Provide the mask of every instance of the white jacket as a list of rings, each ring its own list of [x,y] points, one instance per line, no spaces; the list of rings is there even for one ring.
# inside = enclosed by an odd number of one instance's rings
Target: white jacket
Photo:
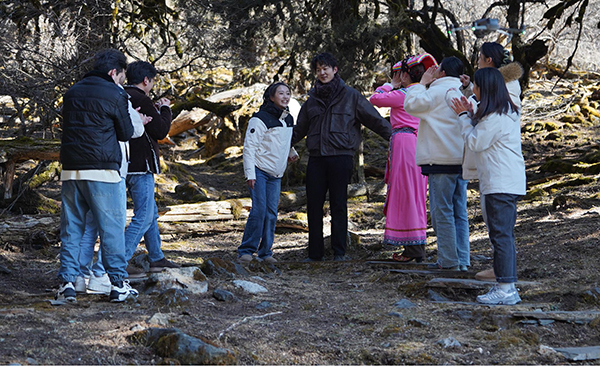
[[[144,132],[144,125],[139,112],[134,109],[131,102],[128,99],[128,105],[130,118],[134,129],[134,132],[131,138],[137,138],[142,136]],[[122,178],[126,178],[128,171],[128,167],[130,154],[128,141],[118,141],[121,148],[122,160],[120,168],[119,173]]]
[[[428,88],[420,84],[415,85],[408,89],[405,99],[404,106],[406,112],[420,119],[417,138],[416,157],[416,165],[462,165],[464,143],[460,133],[460,126],[457,115],[446,103],[446,93],[451,89],[457,89],[462,85],[458,77],[443,77],[432,82]]]
[[[243,159],[244,172],[247,180],[251,180],[256,179],[255,167],[260,169],[272,176],[278,178],[282,177],[285,171],[287,164],[287,158],[298,154],[291,146],[291,139],[293,131],[293,126],[288,126],[285,120],[289,113],[285,110],[279,118],[280,126],[268,128],[266,124],[258,117],[252,117],[249,121],[244,142]]]
[[[491,114],[483,118],[476,126],[472,126],[470,117],[465,113],[461,114],[462,135],[466,147],[473,152],[477,168],[481,195],[501,193],[525,195],[526,189],[525,165],[521,150],[521,130],[518,113],[512,112],[508,114]]]

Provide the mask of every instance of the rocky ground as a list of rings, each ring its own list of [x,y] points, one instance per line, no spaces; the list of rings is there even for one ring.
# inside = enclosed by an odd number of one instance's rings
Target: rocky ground
[[[306,256],[307,232],[281,229],[276,234],[274,251],[279,263],[270,267],[256,262],[245,268],[233,265],[243,229],[243,219],[214,225],[229,229],[162,235],[166,256],[188,268],[196,266],[202,270],[183,280],[207,285],[206,292],[194,293],[193,288],[166,290],[154,281],[138,281],[133,284],[140,292],[138,299],[114,305],[101,295],[81,295],[76,304],[56,306],[49,303],[57,286],[58,241],[43,246],[5,241],[0,247],[0,363],[41,364],[169,364],[190,363],[297,364],[554,364],[571,362],[556,348],[600,346],[600,274],[598,266],[600,196],[597,181],[598,167],[597,105],[585,98],[594,82],[568,80],[552,91],[553,82],[539,82],[525,95],[523,121],[523,149],[527,165],[528,196],[520,202],[517,227],[518,265],[522,303],[515,306],[483,306],[473,303],[476,296],[486,291],[489,284],[465,281],[491,265],[491,250],[478,206],[477,185],[469,185],[469,208],[472,266],[468,273],[426,272],[423,265],[386,263],[394,249],[382,246],[382,196],[373,187],[380,186],[380,178],[369,177],[369,194],[349,200],[352,239],[348,262],[301,263]],[[172,171],[176,164],[214,195],[224,198],[246,197],[239,156],[227,156],[221,164],[211,165],[176,159],[187,154],[170,151],[165,154]],[[182,349],[182,344],[202,345],[204,358],[193,358]],[[267,291],[252,293],[235,285],[241,279],[262,286]],[[435,234],[428,230],[428,263],[436,260]],[[178,339],[153,337],[158,329],[180,330]],[[381,168],[381,152],[369,151],[366,163]],[[304,210],[302,205],[281,211],[282,218]],[[159,180],[168,197],[173,185],[164,176]],[[45,195],[57,194],[56,181],[45,186]],[[285,190],[301,191],[301,187],[291,186]]]

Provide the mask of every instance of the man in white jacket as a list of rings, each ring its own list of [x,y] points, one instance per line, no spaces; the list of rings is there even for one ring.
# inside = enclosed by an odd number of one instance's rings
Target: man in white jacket
[[[408,90],[405,100],[405,110],[410,114],[420,119],[417,141],[416,162],[421,168],[422,174],[428,176],[429,186],[430,213],[433,227],[436,233],[438,248],[438,261],[429,267],[434,268],[466,271],[470,263],[470,251],[466,197],[467,181],[462,178],[462,165],[464,144],[458,119],[446,102],[446,93],[455,92],[462,85],[459,76],[463,73],[464,65],[457,57],[444,58],[437,69],[431,68],[425,72],[419,85],[415,85]]]

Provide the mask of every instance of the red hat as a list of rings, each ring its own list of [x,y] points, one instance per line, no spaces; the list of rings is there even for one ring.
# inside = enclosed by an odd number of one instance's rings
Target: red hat
[[[432,55],[428,53],[423,54],[410,57],[407,61],[407,65],[409,69],[410,68],[418,64],[423,64],[426,70],[433,66],[437,67],[438,65],[437,61],[435,59]]]

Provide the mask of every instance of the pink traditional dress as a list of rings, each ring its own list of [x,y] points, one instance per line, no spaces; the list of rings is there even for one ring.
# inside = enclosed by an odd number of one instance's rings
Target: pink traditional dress
[[[377,88],[375,94],[369,99],[374,106],[391,108],[390,119],[392,127],[385,177],[385,181],[387,185],[387,195],[384,210],[386,221],[384,236],[384,243],[396,246],[413,246],[426,244],[427,212],[426,204],[427,194],[427,177],[422,175],[420,167],[416,164],[415,155],[419,119],[408,114],[404,109],[404,101],[407,88],[393,89],[389,83]]]

